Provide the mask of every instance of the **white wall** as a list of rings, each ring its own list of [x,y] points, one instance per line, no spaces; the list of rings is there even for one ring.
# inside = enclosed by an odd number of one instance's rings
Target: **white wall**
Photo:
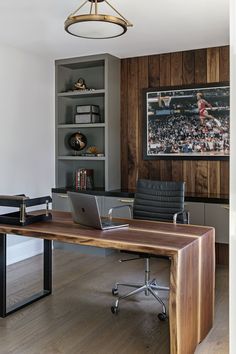
[[[230,354],[236,354],[236,338],[235,334],[236,326],[236,98],[235,100],[236,94],[236,29],[235,25],[236,21],[236,7],[235,0],[231,0],[230,7],[230,50],[231,54],[230,59],[231,64],[230,71],[231,100],[231,146],[230,169],[230,312]]]
[[[24,52],[14,48],[4,46],[0,46],[0,157],[0,194],[15,194],[24,193],[31,197],[36,197],[51,194],[51,189],[54,185],[54,104],[53,93],[54,71],[53,64],[41,57],[35,56],[28,52]],[[31,242],[29,238],[11,237],[8,237],[8,246],[13,246],[17,243],[22,242]],[[17,260],[22,258],[20,254],[21,250],[18,248]],[[6,209],[0,208],[1,213]]]

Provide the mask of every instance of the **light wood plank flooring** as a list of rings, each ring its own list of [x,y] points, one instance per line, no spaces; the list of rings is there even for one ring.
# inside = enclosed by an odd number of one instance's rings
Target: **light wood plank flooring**
[[[169,354],[169,342],[168,321],[163,323],[158,320],[157,314],[162,308],[149,296],[139,295],[121,303],[120,313],[116,316],[111,313],[110,307],[114,300],[110,290],[116,280],[131,281],[142,281],[144,265],[142,260],[120,264],[116,261],[121,256],[117,254],[107,257],[84,255],[68,251],[54,250],[54,275],[53,279],[54,287],[53,295],[46,298],[4,319],[0,319],[0,354],[145,354]],[[228,272],[227,267],[218,267],[216,274],[216,298],[215,321],[214,327],[208,336],[198,347],[196,354],[225,354],[229,352],[228,347]],[[42,263],[42,257],[38,256],[8,267],[8,291],[11,303],[19,299],[33,291],[41,289]],[[160,279],[160,284],[168,284],[169,264],[166,260],[151,259],[151,264],[154,276]]]

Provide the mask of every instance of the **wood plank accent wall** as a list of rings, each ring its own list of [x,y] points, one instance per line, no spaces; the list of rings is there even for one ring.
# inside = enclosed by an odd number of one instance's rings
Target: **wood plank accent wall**
[[[187,192],[200,193],[214,193],[229,194],[229,161],[163,160],[144,161],[142,157],[142,131],[143,105],[142,88],[157,88],[163,86],[170,86],[196,84],[229,81],[229,46],[223,47],[219,47],[172,53],[123,59],[121,61],[121,172],[122,188],[127,188],[131,189],[135,188],[137,178],[144,178],[164,180],[185,180]]]

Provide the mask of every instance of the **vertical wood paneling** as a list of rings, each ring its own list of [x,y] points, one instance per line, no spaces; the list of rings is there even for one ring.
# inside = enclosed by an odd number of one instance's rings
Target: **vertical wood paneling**
[[[124,186],[128,186],[128,165],[129,167],[128,160],[128,106],[128,79],[127,81],[128,75],[128,59],[122,59],[121,62],[121,128],[122,138],[127,143],[121,143],[121,185]]]
[[[153,88],[157,87],[156,88],[160,86],[160,56],[158,55],[153,55],[148,57],[148,68],[149,86],[147,87]]]
[[[219,50],[219,75],[220,81],[229,81],[230,62],[229,60],[230,58],[229,50],[229,46],[224,46],[226,47],[221,47]]]
[[[171,60],[170,54],[161,54],[160,57],[160,86],[170,86],[171,84]]]
[[[155,160],[157,161],[149,161],[149,178],[155,180],[161,180],[161,169],[160,164],[161,166],[161,161],[159,160]]]
[[[194,162],[196,163],[192,164],[192,169],[194,166],[195,174],[194,172],[195,180],[195,192],[199,194],[204,194],[208,193],[208,162],[206,161],[196,161]]]
[[[229,244],[216,243],[215,245],[216,263],[216,264],[225,265],[229,266]]]
[[[207,51],[207,81],[208,83],[215,82],[219,82],[220,78],[219,73],[220,52],[219,48],[208,48]]]
[[[220,189],[222,194],[229,195],[229,161],[221,161],[220,170]]]
[[[139,101],[139,122],[138,120],[139,127],[138,134],[139,132],[138,139],[139,150],[138,169],[138,178],[149,178],[149,163],[148,161],[144,161],[142,157],[143,123],[144,106],[143,105],[144,102],[143,97],[143,89],[149,87],[149,61],[147,56],[143,57],[140,57],[138,63],[138,79]],[[156,67],[154,64],[153,69],[154,67],[155,77],[160,75],[159,74],[157,69],[156,71]]]
[[[185,181],[186,185],[186,192],[190,193],[195,193],[195,188],[196,186],[195,181],[195,177],[194,172],[195,174],[195,169],[194,167],[195,163],[194,161],[184,160],[183,163],[183,180]]]
[[[148,68],[149,74],[149,86],[150,88],[154,87],[156,88],[160,87],[160,64],[161,60],[160,59],[160,55],[153,55],[148,57],[148,62],[149,70]],[[149,178],[158,180],[161,178],[160,175],[160,162],[161,161],[158,160],[154,161],[148,161],[149,174]],[[168,70],[170,70],[166,67],[167,76],[169,77],[169,73]]]
[[[199,49],[201,50],[196,50],[194,51],[195,55],[195,83],[206,83],[207,81],[207,49]]]
[[[220,177],[220,161],[209,161],[208,164],[208,193],[219,194],[220,194],[221,190],[220,189],[220,180],[219,175]]]
[[[186,85],[194,84],[195,78],[194,74],[195,68],[195,60],[194,51],[185,51],[187,52],[183,52],[183,84]]]
[[[229,47],[220,47],[190,51],[149,56],[137,58],[123,59],[121,63],[121,129],[122,135],[121,150],[122,188],[135,188],[137,178],[146,178],[162,180],[184,180],[186,183],[186,191],[196,193],[219,193],[229,195],[229,161],[219,161],[171,160],[160,160],[144,161],[142,157],[143,107],[143,102],[142,89],[148,87],[173,86],[186,84],[229,81]]]
[[[182,56],[182,52],[177,52],[175,53],[171,53],[171,86],[173,86],[182,85],[183,81],[183,65]]]
[[[172,170],[172,180],[177,181],[183,181],[183,161],[179,160],[174,160],[173,159],[171,168]]]
[[[129,162],[128,171],[128,188],[134,188],[138,175],[138,159],[139,155],[138,136],[138,130],[139,126],[138,121],[139,107],[138,103],[139,99],[138,86],[138,58],[132,58],[128,60],[128,122],[128,130],[127,134],[128,138],[128,164]]]
[[[166,181],[171,181],[172,179],[172,161],[170,160],[160,160],[160,179]]]

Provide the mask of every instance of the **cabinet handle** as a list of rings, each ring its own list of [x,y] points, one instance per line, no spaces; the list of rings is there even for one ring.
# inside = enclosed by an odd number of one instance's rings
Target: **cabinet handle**
[[[133,203],[134,201],[134,199],[119,199],[119,202],[124,203]]]
[[[226,205],[222,206],[224,205],[220,206],[224,209],[229,210],[230,209],[229,205]]]
[[[58,194],[57,193],[58,197],[63,198],[68,198],[68,195],[66,194]]]

